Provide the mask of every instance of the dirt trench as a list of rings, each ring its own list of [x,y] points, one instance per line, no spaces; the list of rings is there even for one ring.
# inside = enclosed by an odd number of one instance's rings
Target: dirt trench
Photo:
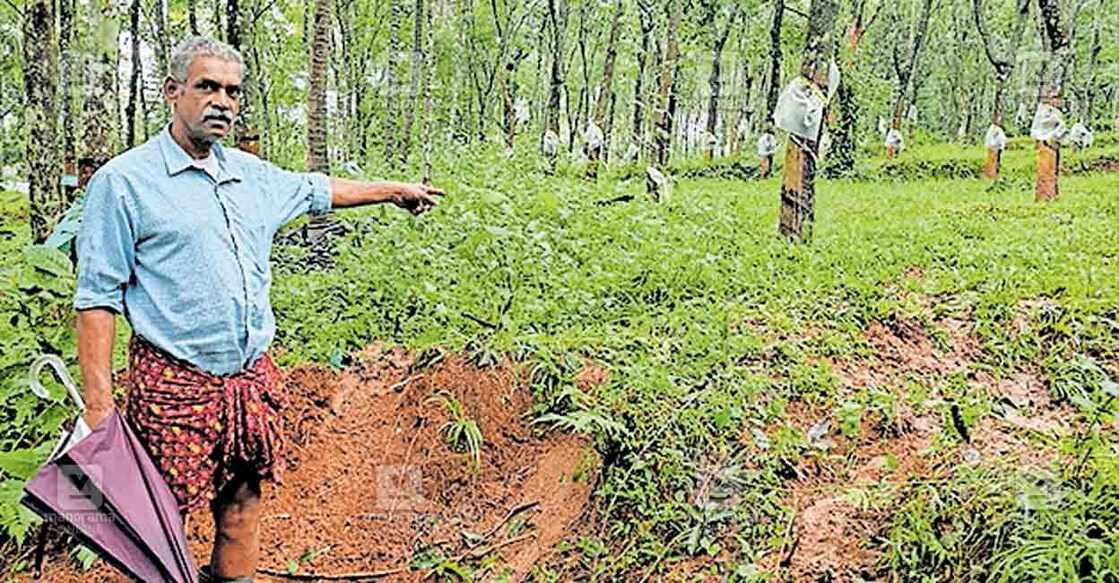
[[[521,579],[546,558],[587,510],[599,459],[586,438],[529,426],[532,398],[527,386],[509,363],[479,369],[457,355],[414,371],[412,355],[374,345],[355,355],[354,364],[340,374],[319,366],[300,366],[284,372],[291,403],[284,415],[288,468],[281,487],[266,487],[262,501],[260,581],[280,581],[291,568],[301,577],[367,574],[368,580],[421,581],[439,562],[471,569],[476,580]],[[83,574],[56,548],[44,567],[44,581],[125,581],[105,564]],[[447,402],[460,403],[464,418],[475,422],[483,439],[476,463],[467,451],[456,451],[445,438],[453,416]],[[188,535],[196,560],[207,560],[212,540],[212,521],[205,510],[188,518]]]

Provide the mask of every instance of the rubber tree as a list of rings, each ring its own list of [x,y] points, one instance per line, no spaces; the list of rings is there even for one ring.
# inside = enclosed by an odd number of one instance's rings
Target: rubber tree
[[[654,35],[654,13],[651,0],[637,0],[638,10],[638,20],[641,41],[637,53],[637,73],[635,81],[635,93],[632,124],[632,139],[640,157],[645,158],[648,152],[649,141],[646,136],[648,117],[650,92],[646,88],[646,81],[649,58],[653,55],[655,42]]]
[[[786,147],[783,171],[780,189],[781,203],[779,222],[779,234],[792,241],[805,241],[811,238],[814,219],[815,197],[814,185],[818,154],[819,133],[815,139],[790,134]],[[825,96],[828,90],[829,63],[834,50],[834,31],[838,7],[838,0],[813,0],[808,17],[808,27],[800,75]],[[820,119],[820,133],[822,133],[825,121]]]
[[[61,145],[64,173],[76,181],[77,176],[76,135],[74,120],[74,89],[75,55],[71,49],[75,40],[74,27],[77,5],[76,0],[59,0],[58,6],[59,12],[60,98],[60,112],[62,123]],[[77,188],[68,186],[66,194],[67,202],[71,202]]]
[[[420,79],[422,74],[424,47],[424,0],[416,0],[414,4],[413,17],[413,46],[410,63],[410,82],[407,102],[404,113],[403,125],[401,129],[400,141],[397,150],[401,163],[406,166],[409,161],[412,137],[412,132],[417,104]]]
[[[1051,108],[1055,115],[1060,116],[1063,104],[1063,92],[1071,64],[1072,55],[1071,28],[1066,28],[1062,22],[1061,6],[1058,0],[1038,0],[1043,41],[1048,54],[1048,61],[1043,71],[1038,95],[1039,109]],[[1056,136],[1045,139],[1036,139],[1037,158],[1035,196],[1038,201],[1056,198],[1059,194],[1058,183],[1060,156],[1060,143]],[[1076,23],[1074,15],[1071,23]]]
[[[901,20],[898,14],[898,3],[894,4],[891,21],[892,27],[895,33],[891,43],[891,54],[895,80],[895,96],[890,127],[892,131],[900,132],[903,120],[914,91],[914,73],[917,69],[928,31],[933,4],[933,0],[921,0],[921,7],[916,21],[909,35],[908,42],[903,42]],[[897,153],[895,148],[887,146],[886,151],[887,157],[891,157]],[[907,54],[902,54],[903,45],[908,48]]]
[[[880,14],[884,2],[879,2],[872,13],[867,17],[867,0],[854,0],[851,4],[850,21],[845,30],[846,48],[843,52],[843,72],[836,92],[837,126],[833,136],[833,144],[829,157],[827,172],[830,176],[836,177],[846,175],[854,171],[859,105],[854,89],[853,78],[857,70],[859,43]]]
[[[59,57],[58,39],[55,28],[55,9],[52,0],[30,0],[24,4],[23,37],[23,54],[25,95],[24,122],[27,133],[25,149],[29,172],[30,226],[34,242],[42,242],[49,234],[51,226],[64,210],[64,201],[59,184],[60,180],[58,148],[58,125],[59,103],[58,71]]]
[[[550,61],[547,104],[545,112],[545,129],[541,143],[541,149],[547,161],[549,172],[554,172],[557,160],[560,141],[560,123],[562,91],[564,86],[563,75],[563,27],[559,17],[557,4],[559,0],[548,0],[547,5],[548,18],[547,25],[550,32]]]
[[[765,133],[769,136],[774,136],[776,130],[773,119],[781,86],[780,77],[782,56],[781,43],[781,31],[785,8],[785,0],[774,0],[773,12],[770,33],[770,48],[769,52],[770,62],[769,73],[767,79],[767,91],[765,117]],[[760,157],[759,174],[761,178],[768,178],[772,171],[773,155],[764,155]]]
[[[1025,24],[1028,19],[1030,0],[1016,0],[1016,15],[1011,33],[1004,46],[1000,47],[999,41],[991,36],[983,6],[983,0],[973,0],[972,5],[975,22],[986,56],[994,70],[996,86],[991,125],[1005,136],[1005,119],[1007,107],[1007,92],[1010,80],[1015,68],[1018,52],[1025,28]],[[1002,147],[988,138],[986,145],[986,158],[983,175],[988,179],[997,179],[1000,170]]]
[[[599,147],[588,149],[587,178],[597,179],[598,167],[605,152],[610,135],[601,128],[606,128],[608,107],[613,95],[613,81],[618,43],[624,11],[624,4],[622,0],[616,0],[615,7],[604,59],[603,71],[595,102],[595,106],[592,117],[592,122],[602,133],[603,139]]]
[[[678,36],[682,15],[682,0],[669,0],[668,5],[668,24],[665,35],[665,48],[660,64],[658,93],[655,114],[656,118],[655,133],[655,147],[654,164],[658,171],[654,176],[663,176],[669,162],[673,122],[673,99],[679,56]],[[647,183],[647,190],[655,200],[660,200],[664,193],[665,183],[658,179],[649,179]]]
[[[85,84],[82,112],[82,146],[83,157],[92,159],[96,167],[104,164],[116,154],[119,117],[117,106],[117,88],[115,75],[117,63],[118,22],[109,2],[100,0],[89,7],[91,23],[90,50],[86,61]]]
[[[712,36],[711,55],[711,68],[708,79],[709,93],[705,130],[706,134],[703,151],[705,159],[711,159],[714,154],[712,145],[709,141],[716,135],[718,124],[718,115],[722,90],[722,79],[721,68],[724,49],[738,15],[737,6],[729,5],[722,27],[718,23],[718,3],[713,0],[708,0],[705,4],[705,24]]]
[[[128,150],[136,145],[136,123],[138,103],[142,89],[142,69],[140,45],[140,24],[141,4],[140,0],[132,0],[130,4],[129,13],[130,60],[131,64],[130,71],[128,100],[125,109],[125,145]]]

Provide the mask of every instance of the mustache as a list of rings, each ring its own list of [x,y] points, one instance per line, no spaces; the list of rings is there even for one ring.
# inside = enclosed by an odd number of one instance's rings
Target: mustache
[[[233,119],[229,113],[220,110],[208,109],[203,112],[203,120],[221,120],[228,124],[232,123]]]

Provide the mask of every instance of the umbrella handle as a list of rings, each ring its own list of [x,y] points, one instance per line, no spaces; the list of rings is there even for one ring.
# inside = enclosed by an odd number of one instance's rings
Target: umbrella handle
[[[48,365],[52,368],[56,377],[66,388],[69,394],[80,410],[85,411],[85,405],[81,393],[74,382],[61,358],[52,354],[43,354],[36,358],[31,365],[29,372],[31,389],[34,394],[45,399],[49,397],[48,390],[40,383],[40,376],[43,368]]]

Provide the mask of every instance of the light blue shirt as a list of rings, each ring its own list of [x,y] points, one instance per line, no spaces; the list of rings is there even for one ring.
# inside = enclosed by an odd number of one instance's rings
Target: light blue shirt
[[[124,314],[136,334],[169,353],[214,374],[231,375],[251,366],[266,350],[274,336],[275,324],[269,297],[271,278],[269,251],[275,232],[288,222],[304,214],[327,212],[331,206],[329,179],[323,174],[289,172],[244,152],[215,145],[212,152],[219,162],[218,179],[211,178],[173,139],[166,128],[158,136],[110,161],[93,176],[87,188],[78,241],[78,275],[74,309],[105,308]]]

